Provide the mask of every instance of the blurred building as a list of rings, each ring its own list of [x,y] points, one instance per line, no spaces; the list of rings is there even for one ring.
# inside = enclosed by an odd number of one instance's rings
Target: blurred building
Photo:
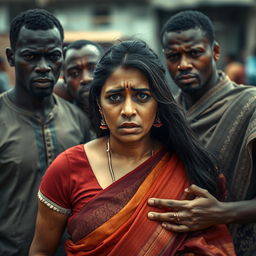
[[[196,9],[205,13],[213,20],[216,30],[216,35],[221,47],[221,52],[224,57],[227,52],[233,51],[244,57],[250,54],[252,50],[256,45],[256,0],[181,0],[177,1],[171,0],[73,0],[0,0],[0,55],[4,54],[4,50],[8,45],[8,30],[11,19],[20,12],[29,8],[44,8],[54,13],[60,20],[65,30],[65,41],[68,42],[80,39],[94,40],[100,43],[106,48],[118,39],[134,37],[143,39],[149,43],[153,49],[160,53],[159,36],[160,29],[165,21],[173,14],[178,11],[188,9]],[[224,64],[224,58],[222,58],[219,64],[222,69]]]

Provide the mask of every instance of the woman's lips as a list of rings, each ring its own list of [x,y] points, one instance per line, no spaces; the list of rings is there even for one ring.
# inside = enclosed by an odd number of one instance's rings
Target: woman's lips
[[[123,125],[119,126],[119,131],[120,129],[121,133],[125,134],[138,133],[140,131],[141,127],[139,125],[132,123],[124,123],[126,124],[121,124]]]
[[[135,123],[122,123],[124,124],[120,125],[120,128],[131,128],[138,127],[140,126]]]

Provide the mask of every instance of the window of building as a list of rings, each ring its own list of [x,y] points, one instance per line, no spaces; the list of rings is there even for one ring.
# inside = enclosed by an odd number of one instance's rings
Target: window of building
[[[103,8],[97,8],[93,10],[93,26],[96,27],[107,27],[111,25],[111,12],[109,8],[105,8],[101,7]]]

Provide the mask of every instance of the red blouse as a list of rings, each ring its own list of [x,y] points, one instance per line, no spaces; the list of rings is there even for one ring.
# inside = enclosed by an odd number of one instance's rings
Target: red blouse
[[[58,206],[67,210],[71,210],[72,216],[68,219],[68,223],[90,199],[102,191],[102,189],[97,180],[90,166],[88,159],[84,150],[84,145],[79,145],[68,149],[59,155],[48,168],[41,182],[40,188],[40,192],[44,198],[46,205],[50,200],[55,204],[58,210]]]

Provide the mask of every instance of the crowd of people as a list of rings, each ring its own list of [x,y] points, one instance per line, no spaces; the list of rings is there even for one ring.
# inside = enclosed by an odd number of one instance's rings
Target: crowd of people
[[[216,67],[221,54],[212,22],[204,13],[193,10],[182,11],[170,17],[163,27],[160,36],[165,62],[144,41],[137,39],[120,41],[104,51],[97,43],[85,40],[75,41],[64,48],[64,33],[62,25],[53,14],[43,9],[31,9],[19,14],[12,20],[10,28],[10,48],[6,48],[6,56],[10,66],[15,68],[15,85],[0,95],[0,123],[2,128],[0,138],[0,184],[3,195],[0,200],[0,255],[15,256],[84,255],[93,256],[147,256],[195,256],[203,255],[234,256],[253,256],[256,251],[256,87],[235,81],[236,69],[232,69],[233,78]],[[166,77],[168,72],[179,89],[177,95],[173,96]]]

